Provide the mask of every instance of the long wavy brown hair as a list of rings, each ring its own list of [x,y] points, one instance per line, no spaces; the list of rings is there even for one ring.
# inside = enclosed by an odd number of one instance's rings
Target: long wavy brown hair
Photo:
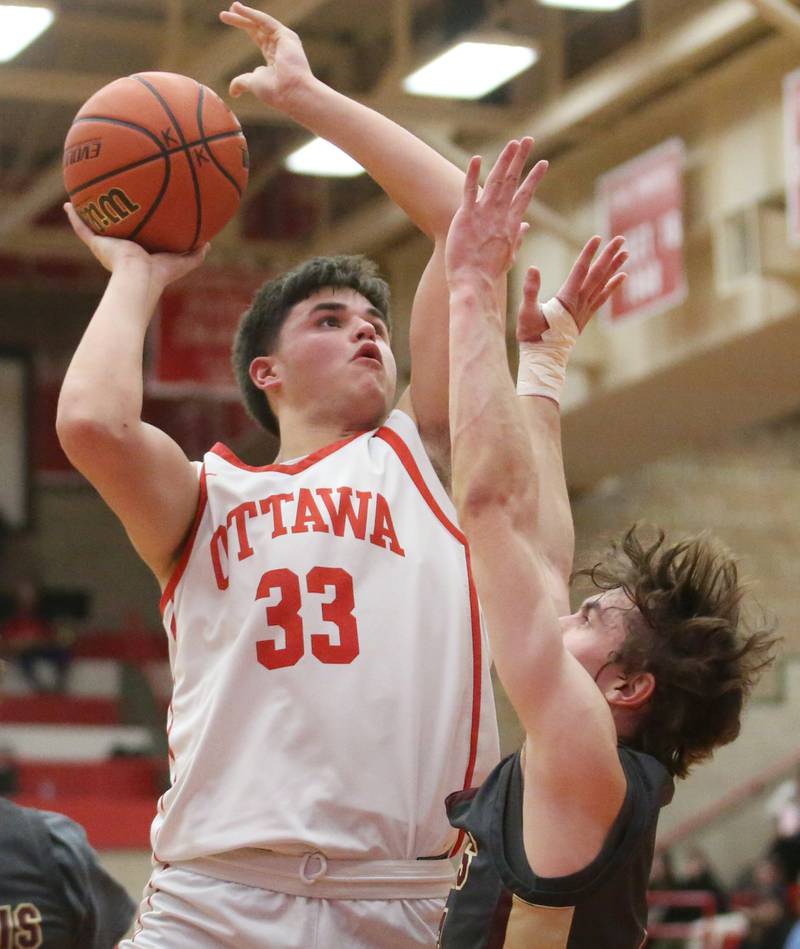
[[[655,689],[639,731],[629,743],[660,760],[673,775],[684,778],[693,764],[710,756],[715,748],[734,740],[739,733],[742,708],[761,672],[773,661],[778,638],[774,636],[774,622],[750,626],[743,617],[742,602],[747,590],[733,557],[706,534],[668,544],[663,530],[650,543],[641,540],[639,524],[632,527],[600,563],[573,575],[588,577],[599,590],[622,589],[638,609],[626,612],[626,638],[614,657],[627,673],[650,671],[655,678]]]

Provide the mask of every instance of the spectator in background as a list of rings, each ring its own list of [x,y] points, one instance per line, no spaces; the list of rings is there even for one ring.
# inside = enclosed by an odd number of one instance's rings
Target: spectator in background
[[[44,949],[112,949],[128,930],[133,920],[136,905],[124,889],[102,868],[80,825],[63,815],[21,806],[0,798],[0,852],[3,856],[0,866],[0,946],[29,946]]]
[[[785,942],[783,949],[800,949],[800,890],[795,886],[790,903],[790,911],[794,921]]]
[[[773,817],[775,825],[775,836],[769,850],[770,854],[780,866],[783,877],[788,885],[800,881],[800,772],[778,785],[768,800],[765,808],[768,814]]]
[[[755,899],[753,905],[742,908],[741,912],[747,917],[749,927],[747,935],[741,945],[741,949],[783,949],[793,923],[792,913],[789,906],[786,882],[783,877],[780,865],[773,857],[767,856],[760,859],[756,865],[753,873]]]
[[[687,852],[683,874],[679,877],[677,888],[686,891],[699,891],[711,893],[714,897],[716,913],[726,912],[728,900],[724,889],[706,854],[699,848],[694,847]],[[685,915],[682,919],[697,919],[703,915],[702,909],[694,907],[692,913]]]
[[[124,889],[102,868],[80,825],[63,815],[20,806],[0,797],[0,947],[36,947],[40,949],[112,949],[128,930],[133,920],[135,905]],[[0,662],[0,677],[5,664]]]
[[[654,894],[661,894],[679,889],[671,852],[665,849],[657,849],[654,854],[648,885],[648,891]],[[650,905],[648,912],[648,929],[655,924],[669,924],[676,921],[676,914],[681,909],[674,906],[655,904]],[[680,949],[683,944],[683,940],[659,938],[653,938],[647,944],[650,949]]]
[[[56,626],[42,614],[37,586],[30,579],[24,579],[16,587],[14,612],[0,627],[3,655],[6,659],[16,662],[29,685],[37,692],[65,691],[71,657],[71,652],[66,643],[60,640]],[[41,664],[52,666],[53,675],[43,677]]]
[[[657,849],[654,853],[650,874],[648,888],[652,891],[670,891],[678,888],[676,878],[672,856],[670,851],[663,849]]]

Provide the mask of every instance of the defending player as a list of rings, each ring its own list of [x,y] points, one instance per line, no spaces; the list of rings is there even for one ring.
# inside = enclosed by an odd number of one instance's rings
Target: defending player
[[[453,874],[447,856],[458,840],[442,806],[447,793],[482,779],[499,756],[488,666],[464,538],[455,524],[453,507],[433,467],[447,466],[447,293],[443,262],[444,237],[461,195],[462,173],[408,133],[314,80],[297,36],[266,15],[236,3],[224,22],[247,31],[263,50],[269,64],[233,81],[234,92],[248,89],[350,152],[436,244],[414,302],[411,333],[413,382],[393,412],[396,367],[390,346],[387,287],[359,258],[320,258],[264,285],[243,320],[234,350],[247,405],[265,426],[277,419],[282,446],[275,464],[253,470],[219,444],[196,466],[166,434],[142,422],[142,348],[150,317],[164,286],[201,264],[204,250],[187,257],[146,253],[135,244],[93,235],[68,207],[74,230],[111,272],[108,287],[67,371],[59,403],[58,432],[67,454],[119,516],[136,550],[160,581],[174,685],[168,724],[173,783],[159,803],[152,834],[156,866],[133,945],[139,947],[400,947],[431,946]]]
[[[510,266],[520,239],[520,221],[536,183],[530,176],[520,187],[520,152],[501,155],[478,198],[479,159],[473,159],[446,249],[451,302],[451,416],[455,502],[471,549],[497,670],[526,732],[524,748],[501,763],[477,791],[455,793],[447,802],[452,822],[471,836],[443,919],[440,944],[448,949],[480,949],[490,946],[584,949],[635,949],[645,942],[646,888],[659,809],[671,796],[673,779],[737,735],[742,702],[775,643],[765,631],[747,633],[739,620],[742,591],[734,562],[705,537],[668,546],[662,537],[646,544],[633,529],[626,534],[616,554],[589,572],[599,590],[571,614],[567,598],[574,535],[561,463],[558,397],[567,357],[578,332],[623,278],[615,272],[624,257],[613,242],[590,267],[599,240],[590,241],[555,302],[538,307],[539,272],[529,270],[518,332],[527,349],[521,361],[518,399],[508,376],[504,312],[495,287]]]

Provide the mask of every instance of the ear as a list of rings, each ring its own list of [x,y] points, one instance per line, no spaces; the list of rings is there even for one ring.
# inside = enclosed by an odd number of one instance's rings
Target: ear
[[[249,367],[249,376],[256,387],[265,392],[274,391],[280,384],[280,380],[277,368],[277,362],[272,355],[261,355],[253,359]]]
[[[643,671],[629,675],[618,674],[605,692],[605,696],[611,707],[623,711],[639,711],[650,701],[655,689],[655,677],[651,672]]]

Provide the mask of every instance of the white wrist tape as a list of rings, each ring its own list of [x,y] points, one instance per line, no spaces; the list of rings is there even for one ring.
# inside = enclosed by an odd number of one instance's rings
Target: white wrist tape
[[[566,368],[570,353],[579,335],[577,326],[573,318],[556,297],[543,304],[542,310],[549,327],[537,342],[520,342],[519,347],[519,366],[517,380],[517,394],[525,396],[545,396],[559,404],[566,373]]]

